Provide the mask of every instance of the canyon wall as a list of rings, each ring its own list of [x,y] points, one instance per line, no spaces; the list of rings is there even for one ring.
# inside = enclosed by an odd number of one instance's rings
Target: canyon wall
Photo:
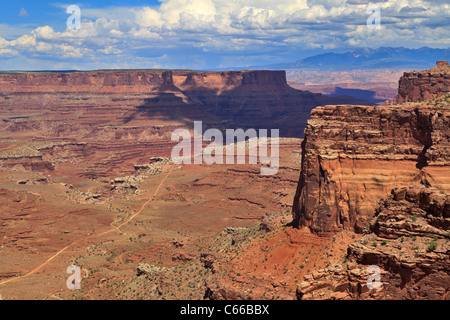
[[[110,71],[63,72],[26,72],[0,73],[0,105],[3,114],[39,112],[45,112],[48,118],[66,117],[71,113],[83,114],[84,122],[102,123],[109,122],[118,125],[132,125],[142,121],[159,119],[186,123],[195,120],[202,120],[211,126],[221,127],[266,128],[264,129],[279,128],[282,135],[297,137],[302,136],[305,123],[312,108],[318,105],[332,103],[367,103],[367,101],[354,99],[346,96],[331,98],[291,88],[286,81],[285,71],[238,71],[216,72],[154,70],[112,70]],[[80,116],[73,119],[79,122]]]
[[[99,70],[97,71],[46,72],[0,72],[0,82],[2,93],[21,92],[99,92],[117,93],[126,92],[148,93],[156,90],[160,91],[169,90],[187,90],[196,87],[219,91],[230,90],[242,85],[250,85],[287,86],[286,79],[284,71],[233,71],[223,72],[167,70]]]
[[[394,188],[389,198],[381,201],[375,211],[375,219],[361,239],[349,245],[344,263],[334,264],[305,276],[303,281],[297,286],[297,299],[358,299],[433,300],[448,300],[450,284],[450,246],[449,242],[450,212],[450,196],[441,190],[421,185],[413,185]],[[374,272],[378,272],[378,276],[374,276]]]
[[[450,97],[446,96],[446,100],[436,100],[425,103],[412,103],[403,105],[381,106],[327,106],[314,108],[305,130],[305,138],[302,144],[302,162],[300,178],[293,206],[293,225],[298,226],[308,226],[313,232],[325,235],[344,229],[362,232],[366,225],[373,217],[374,210],[379,200],[389,195],[391,189],[397,186],[412,183],[422,183],[448,192],[450,188],[450,133],[449,129],[450,107]]]
[[[395,103],[409,102],[428,99],[438,97],[444,95],[448,92],[450,92],[450,68],[447,61],[438,61],[436,67],[429,70],[416,72],[405,72],[399,81],[399,85],[398,94],[395,100]]]
[[[58,159],[58,151],[47,157],[40,150],[40,143],[84,143],[84,148],[72,148],[72,156],[82,159],[84,174],[92,177],[105,175],[110,171],[133,172],[134,164],[147,163],[149,158],[155,156],[169,157],[175,143],[170,141],[173,130],[181,128],[193,129],[193,121],[203,121],[203,128],[213,127],[221,130],[242,128],[269,129],[279,129],[282,137],[301,137],[312,107],[329,103],[359,103],[355,99],[348,97],[331,98],[291,88],[287,83],[285,71],[238,71],[216,72],[156,70],[101,70],[81,72],[0,72],[0,134],[6,146],[0,149],[0,159],[3,153],[2,149],[8,150],[8,156],[1,162],[11,168],[23,164],[24,168],[34,167],[49,171],[53,166],[47,163]],[[23,149],[27,150],[24,158],[19,157]],[[35,157],[27,159],[27,155]]]

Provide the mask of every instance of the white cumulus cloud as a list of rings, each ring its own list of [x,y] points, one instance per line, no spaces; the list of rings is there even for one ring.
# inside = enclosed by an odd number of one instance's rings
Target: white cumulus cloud
[[[171,56],[187,56],[179,67],[196,67],[188,64],[195,61],[201,68],[202,54],[209,53],[210,57],[232,55],[241,56],[235,61],[249,61],[245,56],[266,58],[302,49],[323,49],[388,46],[406,46],[419,47],[423,45],[439,47],[449,47],[450,5],[443,1],[407,0],[369,1],[381,8],[381,30],[369,30],[366,26],[368,1],[362,0],[207,0],[161,0],[159,6],[90,8],[81,7],[82,21],[80,30],[56,30],[52,25],[43,25],[9,40],[0,38],[0,57],[14,55],[19,59],[51,59],[71,66],[76,62],[84,66],[97,66],[100,61],[109,61],[110,65],[158,65],[171,62]],[[7,33],[12,35],[10,26],[0,25]],[[222,61],[232,61],[229,57]]]

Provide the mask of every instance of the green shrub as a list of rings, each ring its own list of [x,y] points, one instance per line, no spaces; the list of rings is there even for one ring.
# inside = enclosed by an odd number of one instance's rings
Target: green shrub
[[[437,248],[438,244],[435,240],[432,240],[429,245],[428,247],[428,251],[433,251]]]

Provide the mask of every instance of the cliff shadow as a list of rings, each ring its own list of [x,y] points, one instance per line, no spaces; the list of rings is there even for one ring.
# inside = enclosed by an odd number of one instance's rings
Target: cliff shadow
[[[376,94],[376,92],[375,91],[360,89],[347,88],[335,87],[334,91],[333,92],[328,94],[324,94],[324,96],[331,97],[347,96],[352,98],[364,100],[368,101],[372,103],[378,103],[385,102],[385,99],[379,99],[375,98]]]
[[[194,121],[203,121],[205,129],[216,128],[224,132],[228,129],[236,129],[241,128],[245,130],[252,128],[258,130],[267,128],[269,135],[272,129],[278,129],[280,138],[302,138],[304,129],[307,121],[310,117],[311,110],[320,105],[337,103],[350,102],[357,102],[351,97],[327,97],[323,95],[294,89],[286,85],[273,87],[249,85],[241,85],[232,89],[221,92],[203,87],[198,87],[192,90],[169,92],[160,92],[157,96],[145,99],[141,105],[135,107],[135,111],[124,119],[125,124],[137,119],[158,119],[182,123],[191,128]]]
[[[180,96],[172,92],[161,92],[155,97],[145,99],[141,105],[137,106],[135,111],[124,119],[124,125],[139,118],[158,118],[164,120],[168,120],[178,121],[186,124],[190,124],[195,120],[205,120],[208,116],[197,112],[203,108],[196,103],[190,102],[192,101],[187,102]]]

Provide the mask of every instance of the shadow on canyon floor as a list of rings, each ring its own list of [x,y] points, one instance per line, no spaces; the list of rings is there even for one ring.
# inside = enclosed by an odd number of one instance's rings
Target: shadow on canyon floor
[[[336,87],[333,93],[325,94],[325,96],[332,97],[346,96],[351,97],[357,99],[362,99],[367,100],[373,103],[380,103],[385,101],[385,99],[377,99],[376,96],[377,93],[375,91],[359,89],[351,88],[346,88]]]
[[[302,138],[304,129],[309,118],[311,110],[318,106],[336,103],[341,104],[373,104],[369,101],[358,99],[348,96],[329,97],[324,95],[294,89],[288,86],[282,86],[268,90],[254,87],[241,86],[230,90],[219,93],[215,90],[202,87],[194,90],[175,90],[171,88],[170,92],[161,92],[155,97],[146,99],[141,105],[137,106],[135,111],[124,120],[124,124],[140,119],[159,118],[164,121],[177,121],[192,129],[193,121],[202,121],[205,128],[216,128],[224,132],[227,129],[239,128],[246,129],[253,128],[257,130],[262,129],[279,129],[280,138]],[[255,93],[248,95],[249,90]]]

